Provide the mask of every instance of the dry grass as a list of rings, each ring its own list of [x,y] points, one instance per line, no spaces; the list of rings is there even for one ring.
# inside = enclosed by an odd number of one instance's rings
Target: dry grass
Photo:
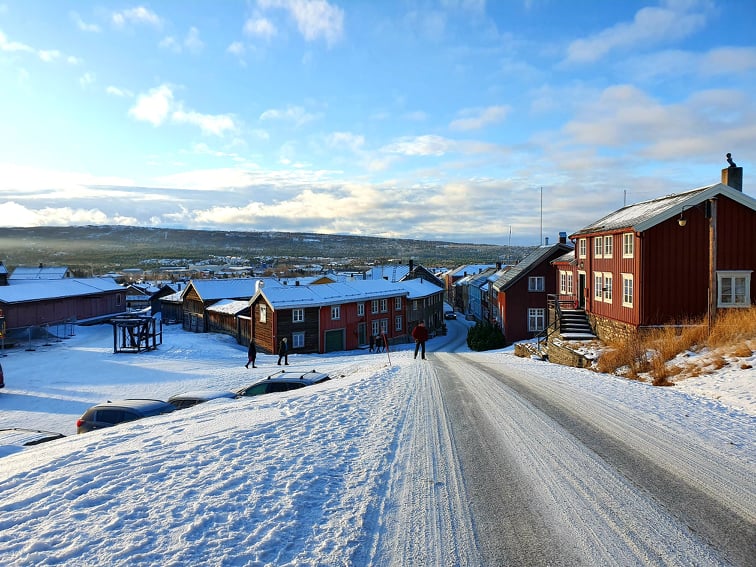
[[[676,376],[683,377],[698,376],[705,372],[720,369],[729,364],[727,358],[748,358],[756,351],[756,306],[749,309],[733,309],[720,311],[710,332],[705,321],[687,321],[680,325],[656,329],[622,342],[607,345],[597,361],[596,371],[623,375],[633,379],[643,379],[641,374],[648,373],[654,385],[672,385],[670,378]],[[705,364],[706,369],[693,365],[686,365],[682,367],[670,362],[683,352],[696,352],[705,348],[713,352]],[[745,362],[740,368],[750,368]]]

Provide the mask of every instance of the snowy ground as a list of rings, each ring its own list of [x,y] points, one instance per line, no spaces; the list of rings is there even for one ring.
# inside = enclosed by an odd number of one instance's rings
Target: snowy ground
[[[292,355],[290,369],[327,371],[334,379],[321,385],[253,399],[223,400],[85,435],[75,435],[75,421],[90,405],[109,399],[144,397],[164,399],[183,391],[209,388],[234,390],[279,369],[272,355],[258,355],[258,369],[245,369],[246,349],[222,335],[186,333],[176,326],[166,327],[163,345],[154,353],[114,354],[111,326],[77,327],[75,336],[35,346],[36,350],[14,349],[1,359],[7,387],[0,391],[0,427],[24,427],[62,432],[70,437],[19,451],[0,446],[0,550],[0,565],[90,564],[171,565],[323,565],[354,564],[371,555],[372,533],[381,529],[378,502],[402,412],[423,369],[406,346],[385,354]],[[747,460],[754,461],[753,438],[756,414],[753,355],[706,376],[687,379],[670,389],[514,357],[508,350],[471,356],[527,369],[533,376],[579,384],[655,416],[676,429],[694,428],[696,434],[729,444]],[[467,322],[450,322],[450,335],[429,340],[430,351],[455,350]]]

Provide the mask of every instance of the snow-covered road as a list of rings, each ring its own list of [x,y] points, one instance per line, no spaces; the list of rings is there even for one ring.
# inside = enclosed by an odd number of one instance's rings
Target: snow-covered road
[[[384,355],[295,356],[293,368],[328,370],[335,379],[315,387],[255,399],[223,400],[85,435],[73,436],[0,457],[0,565],[515,565],[747,565],[752,561],[756,516],[756,428],[753,417],[678,392],[497,353],[462,353],[463,324],[457,321],[446,338],[429,341],[429,361],[413,360],[408,346]],[[137,356],[112,354],[112,343],[102,330],[82,329],[74,340],[30,354],[16,353],[2,364],[12,379],[0,398],[0,426],[32,426],[23,419],[71,424],[85,406],[121,391],[122,397],[161,397],[198,387],[240,387],[255,374],[244,368],[245,350],[225,337],[194,335],[172,327],[159,351]],[[271,368],[272,355],[262,355],[258,375]],[[37,372],[22,373],[32,362]]]

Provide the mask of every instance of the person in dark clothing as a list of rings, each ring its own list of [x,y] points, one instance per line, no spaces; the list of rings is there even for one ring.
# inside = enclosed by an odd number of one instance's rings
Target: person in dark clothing
[[[375,338],[372,334],[370,337],[369,344],[369,352],[373,352],[375,348]]]
[[[425,359],[425,344],[428,339],[428,332],[423,321],[420,321],[416,327],[412,330],[412,336],[415,341],[415,347],[414,358],[416,359],[419,351],[421,351],[421,355],[422,359]]]
[[[281,360],[284,359],[286,365],[288,365],[288,345],[287,338],[285,337],[280,341],[278,353],[279,356],[277,364],[281,366]]]
[[[249,368],[249,364],[251,363],[253,368],[256,368],[255,362],[256,358],[256,352],[257,354],[256,345],[253,338],[250,342],[248,350],[248,361],[244,368]]]

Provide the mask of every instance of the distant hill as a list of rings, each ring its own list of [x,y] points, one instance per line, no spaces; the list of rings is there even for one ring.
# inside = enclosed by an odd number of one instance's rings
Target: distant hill
[[[330,261],[339,265],[360,265],[392,261],[405,263],[412,258],[417,265],[453,267],[468,263],[509,263],[524,257],[532,248],[449,242],[310,233],[214,231],[152,228],[120,226],[80,226],[70,227],[0,228],[0,260],[8,267],[39,265],[65,265],[83,274],[100,273],[128,268],[150,269],[164,264],[167,259],[190,263],[206,261],[210,258],[237,257],[251,264],[263,261],[267,263],[305,261],[325,264]]]

